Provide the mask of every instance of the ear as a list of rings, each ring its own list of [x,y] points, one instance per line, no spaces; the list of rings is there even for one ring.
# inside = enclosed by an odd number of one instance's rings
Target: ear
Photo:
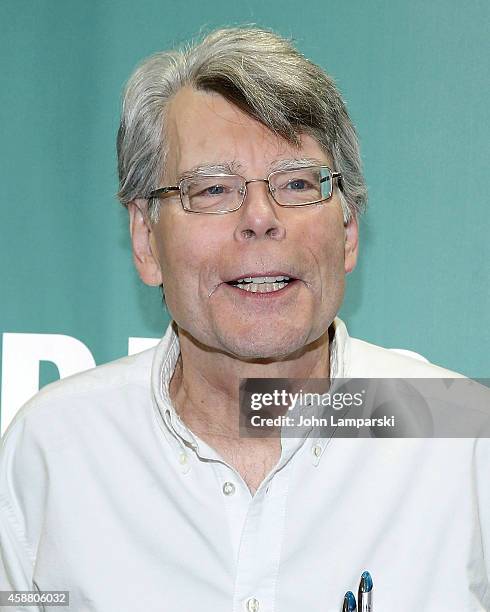
[[[152,286],[158,286],[162,284],[162,278],[160,266],[156,253],[152,228],[146,214],[146,203],[136,200],[129,203],[128,207],[130,224],[130,232],[132,244],[133,259],[140,277],[145,284]]]
[[[356,265],[358,253],[359,239],[359,231],[358,220],[356,217],[352,217],[348,222],[344,224],[345,239],[344,252],[344,259],[345,273],[347,274],[353,271]]]

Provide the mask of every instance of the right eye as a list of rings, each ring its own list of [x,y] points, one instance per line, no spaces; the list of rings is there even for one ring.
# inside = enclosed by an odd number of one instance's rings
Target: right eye
[[[219,183],[207,184],[201,184],[203,183],[194,185],[189,189],[189,193],[190,197],[197,198],[212,198],[222,196],[228,194],[230,191],[230,187],[224,184]]]
[[[210,195],[212,196],[217,195],[221,195],[224,193],[225,189],[223,185],[220,185],[216,184],[218,185],[213,185],[208,187],[200,194],[198,195]]]

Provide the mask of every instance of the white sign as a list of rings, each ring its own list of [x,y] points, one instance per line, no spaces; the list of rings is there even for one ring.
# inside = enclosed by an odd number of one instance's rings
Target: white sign
[[[4,333],[2,345],[2,381],[0,411],[0,430],[1,436],[20,407],[39,391],[39,367],[41,361],[48,361],[54,363],[58,369],[61,379],[96,366],[92,353],[86,345],[74,337],[58,334]],[[128,341],[128,355],[134,354],[150,348],[158,343],[159,339],[130,337]]]

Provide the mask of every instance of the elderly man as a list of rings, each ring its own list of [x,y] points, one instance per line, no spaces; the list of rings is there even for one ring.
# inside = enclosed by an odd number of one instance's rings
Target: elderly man
[[[139,66],[126,88],[118,144],[121,201],[128,209],[135,264],[144,283],[162,287],[172,321],[158,347],[48,386],[21,410],[2,442],[1,487],[2,589],[69,590],[71,609],[80,611],[283,612],[341,610],[344,592],[357,586],[361,572],[368,568],[375,580],[376,610],[464,612],[490,609],[490,456],[488,447],[469,439],[341,439],[315,436],[311,430],[298,437],[241,437],[238,414],[240,378],[331,379],[359,377],[442,378],[457,374],[349,337],[345,324],[336,315],[343,300],[345,275],[354,269],[358,253],[358,216],[367,201],[356,136],[343,102],[331,79],[279,36],[257,29],[218,30],[187,51],[156,54]]]

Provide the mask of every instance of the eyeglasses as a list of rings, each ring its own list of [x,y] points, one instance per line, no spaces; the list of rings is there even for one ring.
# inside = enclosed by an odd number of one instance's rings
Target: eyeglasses
[[[266,179],[252,179],[247,181],[242,176],[226,174],[200,175],[182,178],[176,186],[162,187],[151,191],[147,199],[161,198],[172,192],[180,192],[180,198],[183,209],[188,212],[206,214],[224,214],[238,210],[244,202],[247,192],[247,184],[255,182],[265,182],[268,186],[269,193],[277,204],[284,207],[298,207],[316,204],[330,199],[333,192],[333,179],[341,179],[341,173],[332,171],[328,166],[310,166],[296,169],[272,171]]]

